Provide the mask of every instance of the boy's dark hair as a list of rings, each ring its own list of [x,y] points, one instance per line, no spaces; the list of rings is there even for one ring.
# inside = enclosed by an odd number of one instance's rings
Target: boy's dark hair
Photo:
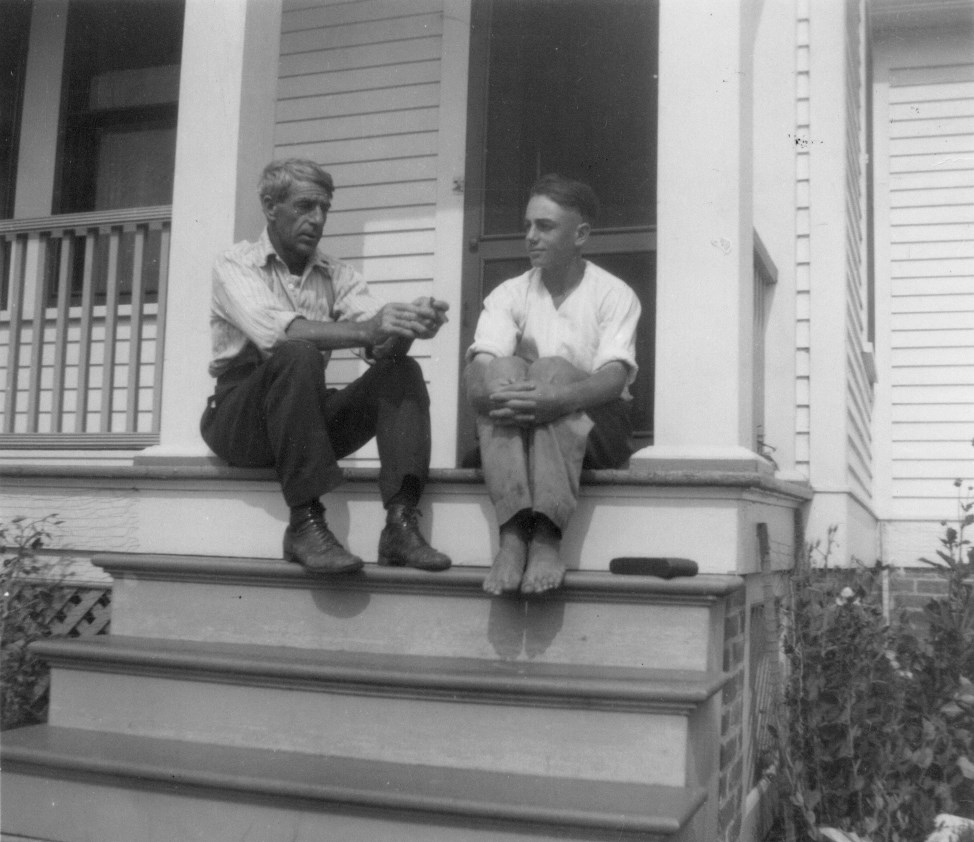
[[[594,224],[598,216],[599,210],[599,204],[598,199],[594,191],[588,184],[556,174],[548,174],[539,178],[531,188],[529,196],[545,196],[563,207],[569,208],[578,212],[586,223]]]

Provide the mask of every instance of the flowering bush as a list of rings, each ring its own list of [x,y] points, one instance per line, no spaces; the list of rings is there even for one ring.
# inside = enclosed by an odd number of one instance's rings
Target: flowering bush
[[[817,840],[841,838],[880,842],[918,842],[930,833],[939,812],[974,818],[974,676],[974,550],[963,533],[974,521],[974,498],[960,490],[958,520],[947,525],[935,561],[925,560],[946,580],[946,595],[931,598],[918,619],[904,613],[889,624],[883,616],[880,586],[883,565],[845,570],[828,568],[834,530],[824,549],[812,545],[795,567],[785,610],[784,651],[789,669],[785,682],[783,713],[774,732],[779,746],[778,768],[787,796],[784,818],[788,839]]]
[[[51,540],[53,530],[61,524],[54,514],[37,520],[17,517],[0,524],[0,552],[2,556],[2,602],[0,608],[0,730],[44,720],[47,704],[45,678],[48,667],[28,652],[30,642],[49,635],[54,597],[58,582],[40,581],[41,565],[34,554]]]

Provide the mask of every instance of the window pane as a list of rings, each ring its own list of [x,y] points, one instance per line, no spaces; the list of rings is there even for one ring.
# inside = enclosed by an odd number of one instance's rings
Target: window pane
[[[59,185],[54,207],[61,213],[168,204],[172,194],[179,73],[184,7],[179,0],[72,0],[69,7],[65,72],[65,109]]]
[[[22,0],[0,0],[0,218],[9,218],[13,216],[19,134],[19,122],[23,92],[30,24],[31,4]]]
[[[167,204],[171,203],[175,157],[175,126],[161,128],[123,126],[105,128],[99,133],[95,191],[97,209],[104,209]]]
[[[602,202],[601,228],[654,225],[655,221],[655,194],[657,83],[657,3],[639,0],[494,0],[491,24],[487,116],[484,234],[520,232],[525,194],[537,176],[554,171],[590,183]]]

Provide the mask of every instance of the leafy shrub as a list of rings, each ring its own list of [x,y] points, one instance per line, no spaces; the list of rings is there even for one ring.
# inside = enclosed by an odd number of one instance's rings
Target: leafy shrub
[[[918,620],[905,612],[891,624],[883,617],[881,591],[882,564],[842,571],[828,568],[834,533],[830,532],[826,546],[809,546],[793,572],[785,613],[783,643],[787,667],[783,711],[774,732],[779,744],[778,770],[788,798],[784,819],[787,839],[824,840],[820,828],[829,827],[875,842],[915,842],[928,836],[938,812],[974,817],[974,670],[974,551],[963,531],[974,522],[974,499],[959,492],[958,523],[947,525],[935,561],[925,560],[947,581],[946,595],[930,598]]]
[[[925,773],[918,778],[919,797],[939,805],[940,811],[974,818],[974,688],[970,679],[974,678],[974,548],[963,533],[974,521],[974,498],[969,487],[967,498],[959,490],[958,517],[955,525],[944,522],[945,531],[935,561],[920,559],[936,570],[946,582],[946,594],[928,601],[918,624],[905,615],[897,629],[897,656],[910,676],[907,698],[911,741],[919,747],[915,760]],[[954,484],[960,490],[963,484],[958,479]]]
[[[46,686],[47,666],[28,652],[29,644],[49,634],[56,583],[39,580],[42,566],[36,557],[36,552],[51,541],[53,530],[61,524],[55,514],[35,520],[18,517],[0,525],[0,552],[2,556],[2,602],[0,606],[0,730],[43,721],[46,715]]]

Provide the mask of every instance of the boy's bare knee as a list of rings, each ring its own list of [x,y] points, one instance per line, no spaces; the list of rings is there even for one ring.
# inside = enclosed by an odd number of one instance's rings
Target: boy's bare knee
[[[587,378],[586,374],[562,357],[545,357],[537,360],[530,366],[529,375],[530,379],[551,383],[565,383],[578,381]]]

